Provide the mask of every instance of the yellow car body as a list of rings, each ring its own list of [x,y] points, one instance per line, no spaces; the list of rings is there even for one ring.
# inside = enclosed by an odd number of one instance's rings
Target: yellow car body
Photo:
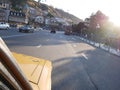
[[[39,58],[34,57],[22,54],[20,54],[13,52],[11,53],[10,51],[2,39],[0,37],[0,89],[5,90],[3,89],[22,90],[51,90],[51,77],[52,65],[50,61],[41,59]]]
[[[13,53],[13,55],[16,59],[20,67],[24,73],[27,78],[34,89],[35,90],[50,90],[51,86],[51,72],[52,66],[50,61],[45,60],[29,56],[21,54]]]

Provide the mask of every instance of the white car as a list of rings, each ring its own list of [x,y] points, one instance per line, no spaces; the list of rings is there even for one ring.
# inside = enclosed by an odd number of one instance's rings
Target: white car
[[[44,29],[40,27],[36,27],[36,31],[40,31]]]
[[[4,22],[0,22],[0,29],[9,29],[10,27],[10,25],[9,24]]]

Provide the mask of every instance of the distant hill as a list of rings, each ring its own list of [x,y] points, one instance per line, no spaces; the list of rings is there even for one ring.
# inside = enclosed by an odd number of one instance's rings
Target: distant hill
[[[14,6],[19,6],[21,4],[23,8],[23,4],[24,6],[26,2],[30,7],[37,8],[35,9],[39,12],[41,10],[46,10],[47,11],[52,15],[56,17],[60,17],[65,19],[69,21],[72,21],[74,25],[75,24],[78,24],[81,20],[82,22],[82,20],[73,15],[66,12],[60,9],[54,8],[51,6],[46,5],[46,4],[41,3],[37,4],[39,3],[33,0],[9,0],[7,1],[11,1],[12,5],[16,8],[15,9],[17,8]]]
[[[63,18],[67,20],[69,20],[73,22],[73,24],[77,24],[83,20],[81,19],[80,19],[75,16],[64,11],[60,9],[54,8],[51,6],[49,6],[45,4],[41,3],[40,5],[43,9],[43,7],[47,9],[49,9],[47,10],[51,12],[50,13],[54,16]]]
[[[82,22],[82,19],[80,19],[77,17],[64,11],[60,9],[55,9],[60,15],[61,17],[72,20],[74,24],[78,24],[81,20]]]
[[[39,5],[43,8],[44,7],[45,8],[46,6],[46,10],[47,8],[49,12],[50,10],[50,13],[54,16],[64,18],[64,19],[69,20],[73,22],[73,24],[77,24],[82,21],[82,20],[73,15],[66,12],[60,9],[54,8],[51,6],[49,6],[45,4],[40,3],[42,4]]]

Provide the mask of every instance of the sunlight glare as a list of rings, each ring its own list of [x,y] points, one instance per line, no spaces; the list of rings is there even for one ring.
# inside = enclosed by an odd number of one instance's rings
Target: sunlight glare
[[[120,26],[120,18],[113,16],[115,17],[111,17],[109,18],[111,22],[114,22],[112,23],[116,26]]]

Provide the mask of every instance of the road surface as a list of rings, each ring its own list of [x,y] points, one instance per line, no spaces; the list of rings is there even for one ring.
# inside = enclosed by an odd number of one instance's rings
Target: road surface
[[[52,61],[53,66],[52,75],[52,90],[120,90],[120,57],[118,57],[102,50],[94,47],[80,40],[80,38],[76,36],[67,36],[62,32],[58,32],[55,34],[53,34],[48,31],[37,31],[34,33],[21,33],[17,32],[17,30],[6,31],[5,35],[2,33],[0,34],[3,38],[8,46],[12,52],[20,53],[40,58],[45,59]],[[0,31],[1,32],[5,32],[4,31]]]

